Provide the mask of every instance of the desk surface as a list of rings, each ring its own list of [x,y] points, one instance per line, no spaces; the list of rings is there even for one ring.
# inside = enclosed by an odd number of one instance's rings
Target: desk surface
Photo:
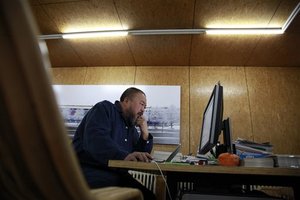
[[[300,177],[300,168],[274,168],[252,167],[241,167],[243,166],[235,167],[231,167],[212,165],[186,165],[170,163],[160,163],[158,164],[162,171],[177,172],[205,173],[230,174],[264,175],[281,176],[294,176]],[[109,167],[120,168],[132,169],[141,170],[150,170],[157,171],[158,169],[155,163],[149,163],[129,161],[117,160],[109,160]]]

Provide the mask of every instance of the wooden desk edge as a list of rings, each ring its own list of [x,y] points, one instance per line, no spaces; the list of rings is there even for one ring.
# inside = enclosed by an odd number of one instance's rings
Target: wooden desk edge
[[[190,165],[174,164],[162,163],[158,164],[162,171],[177,172],[205,173],[233,174],[261,175],[284,176],[295,176],[300,177],[300,168],[274,168],[252,167],[229,167],[225,166],[207,165]],[[158,169],[157,165],[154,163],[136,162],[132,161],[114,160],[109,160],[108,167],[119,168],[131,169],[140,170],[144,170],[157,171]]]

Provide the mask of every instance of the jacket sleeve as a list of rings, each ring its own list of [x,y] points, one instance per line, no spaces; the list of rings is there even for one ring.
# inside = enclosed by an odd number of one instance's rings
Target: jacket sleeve
[[[146,152],[151,153],[153,146],[153,137],[149,132],[149,135],[148,140],[145,140],[141,137],[143,136],[140,136],[137,143],[135,147],[135,151]]]

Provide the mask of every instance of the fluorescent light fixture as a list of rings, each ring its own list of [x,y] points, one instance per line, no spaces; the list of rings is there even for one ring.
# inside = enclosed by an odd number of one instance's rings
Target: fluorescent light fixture
[[[87,38],[96,37],[111,37],[120,36],[124,36],[128,35],[128,31],[118,30],[116,31],[98,31],[82,32],[66,33],[62,34],[62,38],[67,39]]]
[[[128,34],[133,35],[173,35],[190,34],[198,34],[205,33],[205,29],[151,29],[149,30],[128,30]]]
[[[255,34],[283,34],[284,32],[285,31],[280,28],[243,28],[239,29],[233,28],[210,28],[212,29],[207,29],[205,30],[206,34],[223,34],[221,35],[231,34],[229,35],[238,34],[248,35]]]
[[[211,34],[231,35],[242,34],[246,35],[263,34],[283,34],[290,24],[300,11],[300,2],[297,5],[281,28],[267,28],[269,27],[263,28],[215,28],[193,29],[158,29],[136,30],[109,30],[95,31],[77,32],[73,32],[60,34],[42,35],[38,36],[38,39],[46,40],[51,39],[58,39],[65,38],[63,39],[79,38],[102,37],[122,36],[131,35],[177,35],[204,34],[202,33]]]
[[[300,10],[300,1],[289,16],[285,23],[282,27],[283,30],[285,31],[288,27],[290,24],[294,19],[296,17]]]

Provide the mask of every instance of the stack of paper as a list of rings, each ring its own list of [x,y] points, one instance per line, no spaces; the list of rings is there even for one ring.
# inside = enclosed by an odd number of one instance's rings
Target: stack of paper
[[[266,157],[264,158],[244,158],[241,162],[241,166],[250,167],[274,167],[275,165],[274,158],[272,157]]]
[[[236,150],[236,154],[242,159],[247,158],[264,158],[268,157],[273,156],[273,145],[272,145],[269,143],[257,143],[239,138],[234,142]]]

